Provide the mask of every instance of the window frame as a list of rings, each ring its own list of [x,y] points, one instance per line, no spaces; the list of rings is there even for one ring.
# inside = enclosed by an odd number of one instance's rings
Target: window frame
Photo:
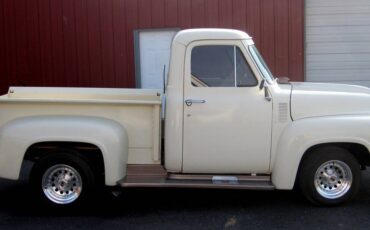
[[[189,77],[184,77],[184,81],[189,82],[187,79],[190,77],[190,82],[190,86],[196,88],[235,88],[250,88],[255,87],[259,85],[261,80],[260,72],[256,68],[255,64],[252,58],[244,45],[241,41],[237,40],[212,40],[208,41],[197,41],[193,42],[187,47],[185,64],[186,68],[185,74]],[[193,49],[200,46],[230,46],[234,47],[234,69],[235,73],[234,86],[222,86],[218,87],[210,86],[194,86],[192,83],[192,79],[193,77],[191,69],[191,58]],[[237,52],[236,48],[239,49],[244,60],[251,72],[253,77],[256,81],[256,84],[252,85],[244,86],[237,86],[236,57],[236,52]],[[203,81],[195,76],[194,77],[196,80],[201,82]]]

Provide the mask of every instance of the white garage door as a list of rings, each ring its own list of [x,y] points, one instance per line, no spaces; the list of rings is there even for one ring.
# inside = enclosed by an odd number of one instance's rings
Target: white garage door
[[[370,87],[370,0],[306,0],[306,81],[323,82],[334,82],[363,85]]]

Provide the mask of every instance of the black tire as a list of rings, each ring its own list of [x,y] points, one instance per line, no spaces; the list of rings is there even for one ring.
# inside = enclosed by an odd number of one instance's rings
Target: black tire
[[[361,177],[360,166],[355,157],[345,149],[334,146],[327,146],[315,150],[304,158],[298,174],[299,186],[302,192],[309,201],[316,205],[324,205],[329,206],[338,205],[349,201],[354,198],[358,191],[360,186]]]
[[[49,154],[36,162],[32,169],[30,176],[31,187],[33,192],[46,206],[53,207],[64,208],[75,207],[85,203],[88,199],[96,190],[96,180],[92,169],[86,160],[78,156],[78,153],[66,151],[58,152]],[[61,198],[60,201],[57,196],[63,194],[63,191],[66,198],[68,193],[72,198],[66,202],[62,202],[68,199]],[[43,187],[43,181],[50,181],[51,186],[47,186]],[[66,188],[66,191],[59,190],[56,188]],[[76,180],[81,187],[77,186],[74,184]],[[51,188],[44,193],[44,188]],[[71,186],[69,191],[67,191],[67,186]],[[58,184],[54,187],[51,185]],[[56,178],[64,178],[62,179],[54,179]],[[65,187],[59,187],[64,185]],[[58,190],[59,194],[56,191]]]

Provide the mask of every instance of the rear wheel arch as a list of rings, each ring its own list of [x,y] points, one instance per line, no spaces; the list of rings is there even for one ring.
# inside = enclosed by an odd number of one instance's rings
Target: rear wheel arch
[[[30,161],[34,164],[46,157],[62,153],[66,154],[73,155],[84,160],[92,169],[97,179],[99,184],[105,184],[105,171],[104,158],[103,153],[99,147],[95,145],[90,143],[78,142],[40,142],[32,145],[28,148],[24,156],[23,161]],[[22,170],[23,171],[24,164],[23,163]]]

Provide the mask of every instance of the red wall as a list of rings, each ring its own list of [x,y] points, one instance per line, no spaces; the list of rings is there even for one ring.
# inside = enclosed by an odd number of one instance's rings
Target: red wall
[[[133,31],[137,29],[152,28],[174,28],[211,27],[234,28],[244,30],[252,36],[257,46],[267,61],[273,73],[278,76],[288,76],[293,80],[303,81],[303,37],[304,33],[303,20],[304,16],[303,5],[304,0],[0,0],[0,92],[4,94],[9,85],[40,86],[75,86],[124,87],[135,87]]]

